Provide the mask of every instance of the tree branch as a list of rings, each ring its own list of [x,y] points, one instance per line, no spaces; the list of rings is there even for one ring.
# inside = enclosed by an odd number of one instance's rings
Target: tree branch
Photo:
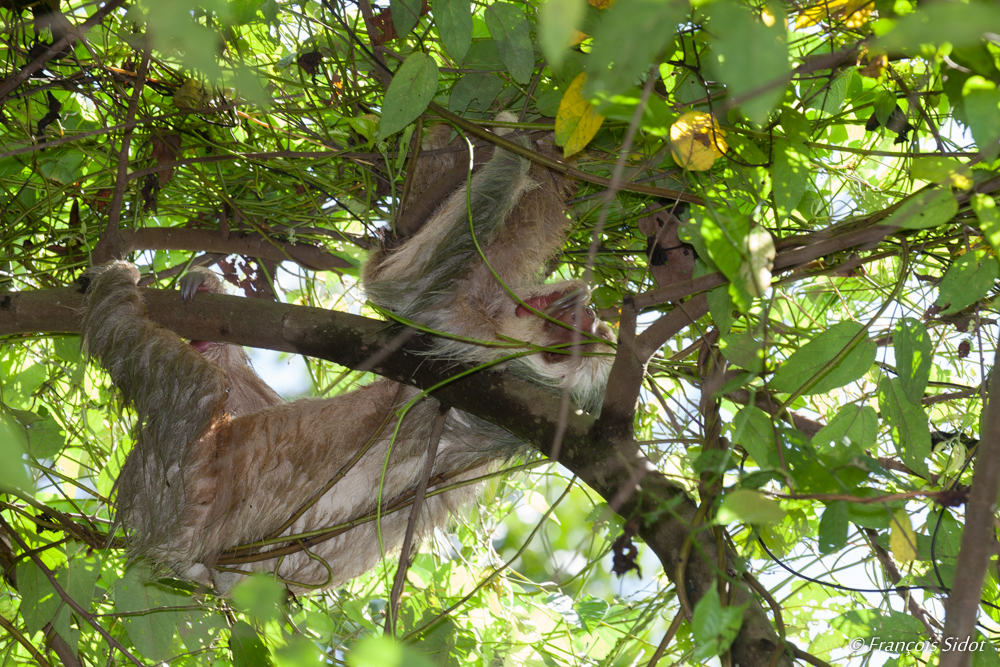
[[[365,367],[382,377],[426,389],[450,379],[463,369],[450,362],[428,360],[429,336],[415,335],[398,349],[373,364],[372,357],[399,341],[400,326],[340,312],[215,294],[201,294],[191,303],[183,304],[177,291],[143,290],[150,318],[187,338],[220,341],[284,351],[325,359],[355,369]],[[624,436],[593,428],[594,418],[572,409],[564,420],[565,436],[558,460],[609,502],[619,503],[618,512],[627,519],[642,518],[639,533],[660,560],[669,576],[676,572],[677,558],[689,533],[696,506],[683,489],[669,480],[643,455],[631,432]],[[434,399],[497,424],[548,456],[558,427],[559,393],[501,372],[483,371],[448,381],[432,393]],[[0,295],[0,335],[78,331],[83,298],[75,287]],[[732,648],[733,660],[747,667],[766,665],[780,642],[764,611],[743,583],[739,585],[733,605],[748,603],[742,629]],[[687,566],[685,580],[688,597],[695,603],[718,579],[716,545],[710,533],[699,532],[694,553],[704,554],[704,558],[693,558]],[[787,657],[777,664],[790,667]]]
[[[993,372],[990,380],[987,404],[984,410],[980,440],[971,489],[965,511],[966,520],[963,530],[960,550],[955,567],[955,575],[946,606],[944,640],[954,645],[972,637],[975,627],[985,573],[995,549],[995,514],[1000,483],[1000,407],[994,399],[1000,395],[1000,373]],[[969,667],[972,662],[972,651],[947,651],[941,650],[939,667]],[[992,368],[1000,361],[1000,346]]]
[[[347,269],[353,267],[349,262],[319,247],[306,243],[294,244],[252,234],[245,235],[232,233],[226,239],[218,231],[186,228],[144,228],[133,230],[123,230],[118,233],[126,252],[146,250],[178,250],[214,253],[226,255],[236,254],[280,262],[290,260],[312,270],[326,270]]]

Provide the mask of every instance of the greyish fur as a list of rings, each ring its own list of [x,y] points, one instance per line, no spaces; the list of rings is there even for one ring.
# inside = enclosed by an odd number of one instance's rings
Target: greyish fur
[[[408,497],[419,481],[438,404],[429,398],[416,404],[398,425],[398,408],[417,395],[417,390],[384,379],[329,400],[306,399],[285,404],[254,372],[242,347],[199,341],[199,351],[147,318],[134,265],[114,262],[88,270],[83,327],[85,348],[107,370],[137,414],[135,444],[116,483],[117,521],[124,528],[132,551],[225,593],[247,572],[275,572],[296,593],[337,585],[372,568],[382,558],[378,530],[386,554],[400,548],[410,510],[384,514],[378,527],[374,520],[286,557],[218,567],[227,550],[273,535],[334,477],[341,478],[281,533],[284,537],[323,529],[374,513],[381,483],[383,504]],[[364,286],[373,303],[433,328],[481,341],[519,340],[541,348],[569,340],[560,324],[517,311],[517,303],[487,268],[472,243],[466,212],[466,191],[463,186],[436,211],[415,235],[393,251],[375,252],[365,269]],[[473,179],[469,198],[477,239],[501,280],[522,299],[581,291],[579,282],[540,283],[545,261],[562,246],[569,223],[562,203],[573,193],[570,181],[500,149]],[[429,491],[481,476],[519,450],[519,442],[468,414],[451,410],[440,441]],[[530,355],[517,361],[515,370],[549,386],[566,387],[591,406],[598,403],[611,364],[610,356]],[[426,535],[478,494],[482,484],[470,484],[425,499],[419,518],[417,535]],[[433,355],[477,364],[499,359],[512,350],[451,341],[440,344]],[[186,279],[185,292],[223,290],[217,278],[208,272]],[[589,336],[610,341],[607,325],[587,319]],[[446,133],[432,128],[423,146],[434,148],[448,142]],[[610,347],[585,339],[587,351],[608,353]],[[438,160],[418,165],[418,178],[433,180],[420,169],[441,167]],[[351,466],[348,462],[368,443],[371,447]],[[566,308],[551,313],[556,320],[567,321]]]

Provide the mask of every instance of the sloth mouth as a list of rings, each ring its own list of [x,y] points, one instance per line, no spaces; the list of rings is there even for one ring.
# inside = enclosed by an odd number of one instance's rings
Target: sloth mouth
[[[570,292],[557,292],[525,299],[524,303],[538,311],[542,312],[557,322],[546,321],[545,328],[551,338],[550,345],[573,344],[556,351],[545,351],[540,354],[547,363],[560,363],[570,359],[570,353],[575,350],[586,350],[596,344],[580,340],[579,333],[604,338],[609,338],[599,327],[600,321],[592,308],[585,305],[581,308],[580,300],[584,296],[578,289]],[[524,305],[518,304],[515,313],[517,317],[536,315]]]

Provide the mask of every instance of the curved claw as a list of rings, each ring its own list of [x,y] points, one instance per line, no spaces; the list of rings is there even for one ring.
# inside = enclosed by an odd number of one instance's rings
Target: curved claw
[[[199,291],[208,291],[206,284],[207,277],[204,273],[192,271],[185,274],[180,280],[180,289],[183,303],[189,303]]]

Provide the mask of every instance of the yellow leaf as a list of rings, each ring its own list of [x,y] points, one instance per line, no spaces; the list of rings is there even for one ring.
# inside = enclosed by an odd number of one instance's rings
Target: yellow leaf
[[[568,157],[583,149],[596,134],[603,122],[604,117],[596,113],[592,104],[582,96],[582,90],[587,81],[587,75],[584,71],[574,79],[563,95],[555,121],[555,138],[557,145],[564,146],[564,157]]]
[[[916,557],[916,536],[912,528],[909,517],[905,510],[896,510],[893,515],[890,537],[890,549],[895,560],[901,563],[912,562]]]
[[[858,28],[868,21],[873,9],[873,0],[822,0],[817,4],[803,9],[796,20],[794,28],[799,29],[817,24],[825,18],[834,17],[841,19],[847,28]]]
[[[725,133],[710,114],[698,111],[692,111],[681,116],[670,128],[670,139],[672,156],[679,166],[692,171],[704,171],[710,169],[715,160],[727,151],[728,147],[724,139]]]
[[[576,46],[578,45],[590,37],[589,35],[585,33],[578,30],[574,29],[573,33],[573,37],[571,38],[569,46]]]
[[[598,9],[607,9],[611,7],[615,2],[615,0],[588,0],[589,4],[594,7]]]

